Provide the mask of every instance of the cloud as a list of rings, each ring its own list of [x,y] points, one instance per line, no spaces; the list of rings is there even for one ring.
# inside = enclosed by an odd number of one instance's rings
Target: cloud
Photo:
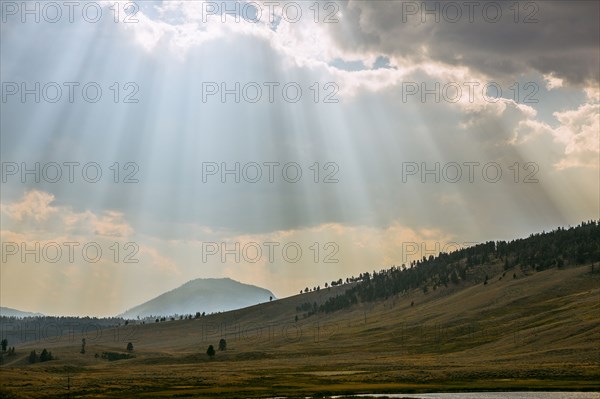
[[[31,190],[26,192],[20,200],[3,204],[0,208],[4,218],[3,226],[16,226],[28,228],[32,231],[48,233],[95,236],[101,236],[109,238],[127,238],[133,234],[133,229],[124,219],[123,213],[109,210],[96,214],[90,211],[76,212],[69,207],[53,205],[56,196],[47,192],[36,190]]]
[[[27,218],[30,218],[38,222],[45,221],[52,215],[56,213],[58,209],[50,205],[54,200],[54,195],[44,192],[34,190],[26,193],[21,201],[17,203],[2,204],[0,205],[2,213],[9,218],[13,218],[18,221],[22,221]]]
[[[367,54],[378,53],[394,57],[399,61],[412,64],[435,61],[454,66],[465,66],[474,71],[499,79],[505,78],[513,79],[522,74],[534,71],[560,79],[571,84],[582,85],[590,81],[598,82],[599,45],[598,32],[599,2],[578,1],[574,2],[561,1],[520,3],[479,1],[470,22],[468,8],[461,6],[462,17],[454,23],[443,1],[410,2],[399,1],[387,2],[374,2],[350,0],[347,4],[343,26],[329,26],[330,32],[339,47],[353,54],[360,52]],[[435,22],[435,15],[424,10],[436,10],[440,22]],[[486,7],[490,9],[491,20],[484,15]],[[501,18],[495,18],[494,14],[499,5]],[[528,15],[532,17],[528,24],[524,22]],[[415,14],[409,7],[418,7]],[[515,15],[515,3],[520,15]]]
[[[147,245],[141,245],[139,248],[139,255],[151,261],[150,266],[156,269],[160,270],[165,273],[174,274],[180,276],[181,272],[177,266],[176,262],[171,258],[165,256],[161,254],[159,250],[151,246]]]
[[[584,167],[599,168],[598,157],[600,153],[600,104],[585,104],[574,110],[553,113],[561,124],[558,128],[553,130],[554,139],[565,146],[565,157],[556,166],[560,169],[572,167]]]
[[[431,77],[441,76],[444,69],[455,75],[458,70],[466,81],[498,81],[510,85],[522,76],[536,72],[543,75],[548,90],[573,85],[584,87],[600,80],[596,66],[600,63],[597,49],[600,44],[597,36],[599,6],[597,2],[539,2],[517,3],[482,1],[472,9],[457,1],[462,16],[454,23],[445,3],[438,1],[410,2],[371,2],[350,0],[336,3],[335,23],[314,23],[312,3],[301,3],[303,17],[294,22],[282,17],[284,2],[273,8],[270,2],[256,2],[261,15],[254,21],[247,11],[256,7],[242,2],[220,3],[208,1],[194,2],[174,1],[142,6],[137,14],[138,24],[120,24],[129,37],[149,52],[160,54],[168,51],[184,61],[194,49],[213,41],[234,41],[236,37],[251,37],[269,44],[284,65],[317,70],[334,78],[340,85],[340,95],[354,96],[358,90],[379,91],[399,84],[416,71],[424,71]],[[338,63],[357,63],[363,67],[350,70],[334,66]],[[238,8],[238,15],[222,14],[225,6]],[[381,57],[387,60],[387,68],[372,68]],[[575,30],[561,27],[578,26]],[[500,11],[498,20],[492,17]],[[432,14],[425,10],[439,10]]]
[[[514,145],[522,145],[542,136],[552,137],[553,141],[563,147],[563,155],[553,166],[559,170],[574,168],[589,168],[596,169],[600,168],[599,156],[600,152],[600,104],[596,102],[582,104],[578,108],[556,112],[552,114],[559,123],[557,127],[553,127],[546,123],[537,120],[525,119],[519,122],[512,139],[510,143]]]
[[[543,76],[543,77],[546,82],[546,89],[551,90],[563,87],[564,83],[563,79],[558,78],[552,74],[548,74]]]

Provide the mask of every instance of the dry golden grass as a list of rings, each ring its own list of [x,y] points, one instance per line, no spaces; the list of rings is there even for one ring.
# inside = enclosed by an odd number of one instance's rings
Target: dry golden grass
[[[600,275],[590,273],[590,266],[560,270],[550,270],[512,280],[512,271],[501,280],[496,275],[486,286],[454,287],[425,294],[418,292],[329,314],[318,314],[295,322],[296,306],[304,302],[322,301],[345,287],[300,295],[240,310],[188,320],[122,327],[103,331],[94,339],[95,330],[90,328],[86,354],[79,354],[81,336],[64,336],[56,342],[40,341],[17,347],[18,355],[1,367],[0,393],[24,398],[66,397],[67,377],[71,382],[71,398],[249,397],[292,396],[333,393],[386,392],[410,392],[430,390],[600,389]],[[128,341],[133,341],[135,358],[110,362],[93,356],[105,351],[124,352]],[[59,359],[47,363],[27,364],[29,350],[49,348]],[[228,349],[210,360],[204,352],[210,343],[216,347],[221,336],[227,339]]]

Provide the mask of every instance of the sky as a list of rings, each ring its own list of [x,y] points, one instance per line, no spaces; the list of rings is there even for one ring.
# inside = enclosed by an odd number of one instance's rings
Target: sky
[[[302,289],[380,269],[491,240],[508,240],[600,217],[600,9],[597,1],[442,2],[380,1],[264,1],[15,2],[2,0],[0,63],[2,84],[0,154],[2,168],[0,200],[1,305],[50,315],[113,316],[195,278],[226,277],[267,288],[279,298],[295,294]]]

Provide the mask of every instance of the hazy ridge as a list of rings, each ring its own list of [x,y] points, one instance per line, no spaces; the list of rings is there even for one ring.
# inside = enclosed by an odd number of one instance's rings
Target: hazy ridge
[[[15,317],[19,318],[28,317],[40,317],[44,316],[42,313],[30,312],[18,310],[13,308],[5,307],[0,307],[0,317]]]

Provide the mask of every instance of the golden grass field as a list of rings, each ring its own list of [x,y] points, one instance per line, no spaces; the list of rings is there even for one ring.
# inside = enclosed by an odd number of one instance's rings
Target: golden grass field
[[[35,398],[171,398],[215,397],[226,398],[372,393],[469,390],[600,390],[600,273],[591,273],[590,265],[560,270],[552,269],[513,279],[512,272],[490,278],[488,285],[460,286],[423,293],[418,291],[328,314],[318,314],[295,321],[296,306],[305,302],[319,302],[347,288],[343,286],[295,296],[235,311],[207,316],[197,319],[135,325],[99,331],[88,326],[86,353],[80,355],[81,329],[76,327],[72,336],[65,334],[58,339],[31,342],[17,347],[17,356],[9,358],[1,368],[0,397]],[[47,348],[59,359],[44,363],[28,364],[27,357],[31,349]],[[106,351],[125,353],[126,343],[132,341],[136,358],[114,361],[94,357]],[[211,361],[206,354],[208,344],[217,345],[221,337],[227,339],[227,351],[219,351]]]

